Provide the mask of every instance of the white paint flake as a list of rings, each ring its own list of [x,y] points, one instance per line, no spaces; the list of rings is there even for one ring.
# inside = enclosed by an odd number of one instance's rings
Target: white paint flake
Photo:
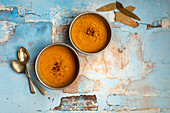
[[[0,37],[0,43],[3,43],[9,40],[10,39],[12,34],[13,34],[13,30],[14,30],[17,24],[13,22],[5,21],[0,21],[0,32],[1,30]]]

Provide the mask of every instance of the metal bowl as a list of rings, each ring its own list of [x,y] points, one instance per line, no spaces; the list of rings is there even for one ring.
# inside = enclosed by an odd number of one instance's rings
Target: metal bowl
[[[99,14],[94,12],[86,12],[84,13],[83,13],[77,16],[72,22],[69,28],[69,37],[72,44],[77,50],[84,54],[86,54],[90,55],[99,53],[105,50],[108,46],[111,40],[112,35],[112,31],[109,23],[106,18]],[[75,22],[81,17],[86,15],[90,15],[88,14],[92,15],[90,14],[98,16],[102,19],[105,24],[107,28],[108,35],[106,45],[101,49],[95,52],[86,52],[79,49],[74,43],[72,39],[71,32],[72,32],[72,28]]]
[[[78,55],[76,51],[71,47],[70,46],[63,43],[54,43],[56,44],[51,44],[47,46],[43,49],[41,51],[37,57],[36,59],[35,66],[35,71],[38,79],[42,84],[48,88],[53,89],[63,89],[69,86],[74,83],[74,82],[77,78],[79,74],[80,68],[80,63]],[[62,87],[55,87],[46,83],[42,78],[40,75],[40,73],[38,69],[38,65],[40,64],[38,64],[41,57],[44,52],[48,49],[55,46],[58,46],[59,45],[69,48],[75,56],[76,62],[76,71],[75,76],[72,82],[69,84]]]

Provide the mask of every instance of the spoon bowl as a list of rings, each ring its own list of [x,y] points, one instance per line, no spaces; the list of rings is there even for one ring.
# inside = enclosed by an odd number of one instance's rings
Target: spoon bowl
[[[22,62],[21,62],[18,60],[13,60],[11,64],[13,69],[18,73],[25,73],[26,67],[26,65]]]
[[[30,59],[30,55],[27,49],[23,47],[20,47],[18,51],[18,57],[21,62],[28,63],[28,62]]]

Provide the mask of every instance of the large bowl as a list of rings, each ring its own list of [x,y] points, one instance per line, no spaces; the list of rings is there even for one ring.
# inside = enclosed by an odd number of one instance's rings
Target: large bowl
[[[47,46],[43,49],[41,51],[37,57],[36,59],[35,66],[35,71],[38,79],[42,84],[48,88],[53,89],[63,89],[70,86],[70,85],[74,83],[74,82],[77,78],[79,74],[80,68],[80,63],[79,58],[76,51],[71,47],[70,46],[63,43],[54,43],[56,44],[51,44]],[[68,48],[72,51],[75,56],[76,60],[76,67],[77,69],[76,70],[75,77],[71,83],[65,86],[61,87],[55,87],[46,83],[42,78],[38,69],[38,64],[41,57],[44,52],[48,49],[54,46],[59,46],[57,45],[61,45]]]
[[[109,23],[106,18],[99,14],[94,12],[86,12],[84,13],[83,13],[77,16],[72,22],[69,28],[69,37],[72,44],[77,50],[84,54],[86,54],[90,55],[99,53],[105,50],[108,46],[111,40],[112,36],[112,31]],[[108,38],[107,36],[107,41],[105,45],[101,50],[94,52],[86,52],[79,49],[74,43],[72,39],[71,32],[72,32],[72,28],[75,22],[81,17],[86,15],[90,15],[88,14],[92,15],[90,14],[98,16],[102,19],[105,24],[107,28]]]

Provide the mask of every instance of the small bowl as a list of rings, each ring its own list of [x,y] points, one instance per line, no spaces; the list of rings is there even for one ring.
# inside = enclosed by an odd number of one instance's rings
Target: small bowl
[[[35,66],[35,71],[38,79],[42,84],[48,88],[53,89],[63,89],[70,86],[70,85],[74,83],[74,82],[77,78],[79,74],[80,68],[80,63],[78,55],[76,51],[71,47],[70,46],[63,43],[54,43],[56,44],[51,44],[47,46],[43,49],[41,51],[37,57],[36,59]],[[69,48],[75,56],[76,60],[76,69],[77,67],[76,71],[75,75],[76,73],[75,77],[71,83],[65,86],[61,87],[55,87],[44,82],[44,81],[41,77],[40,73],[38,69],[38,64],[41,57],[44,52],[48,49],[54,46],[59,46],[59,45]]]
[[[77,16],[72,22],[69,28],[69,37],[72,44],[78,51],[84,54],[86,54],[91,55],[99,53],[105,50],[108,46],[111,40],[112,36],[112,31],[109,23],[106,18],[99,14],[94,12],[86,12],[84,13],[83,13]],[[102,19],[105,24],[107,28],[108,37],[107,38],[107,42],[104,47],[100,50],[95,52],[86,52],[79,49],[74,43],[72,39],[71,32],[72,32],[72,28],[75,22],[81,17],[86,15],[90,15],[88,14],[92,15],[90,14],[98,16]]]

